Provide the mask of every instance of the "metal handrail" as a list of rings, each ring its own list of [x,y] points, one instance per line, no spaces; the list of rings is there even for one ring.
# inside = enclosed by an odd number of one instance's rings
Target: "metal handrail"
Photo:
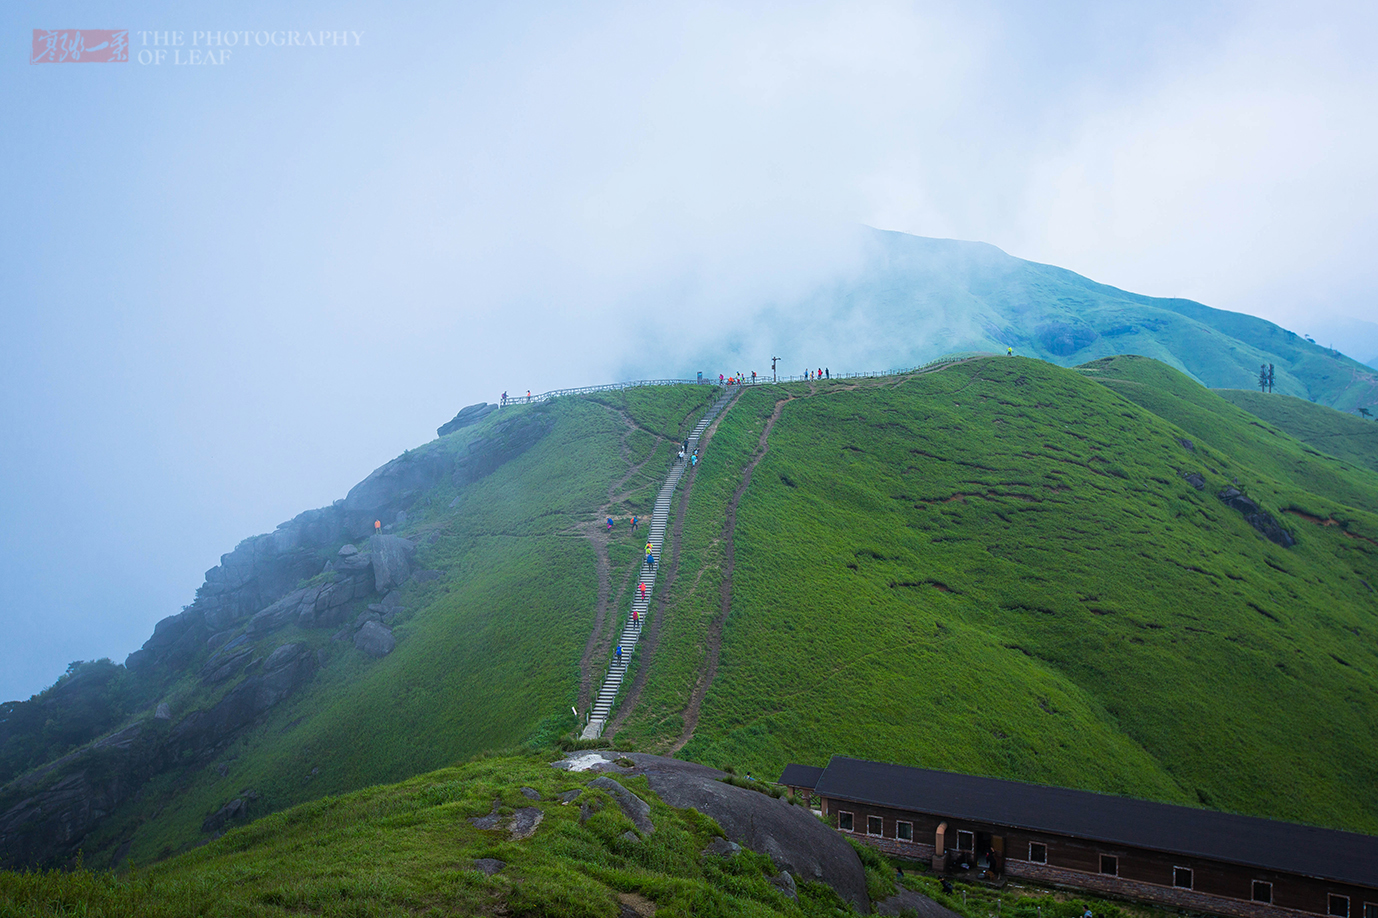
[[[699,380],[681,379],[649,379],[582,387],[558,389],[534,395],[516,396],[509,396],[504,404],[508,406],[538,403],[562,396],[586,394],[647,386],[692,385],[699,384]],[[709,379],[703,379],[702,384],[709,384]]]
[[[586,394],[648,386],[716,384],[712,379],[706,377],[702,380],[682,379],[653,379],[553,390],[535,395],[508,397],[502,406],[510,406],[538,403],[562,396]],[[921,365],[899,369],[831,374],[828,380],[898,376],[930,369],[940,365],[959,362],[975,358],[997,356],[989,352],[961,352],[940,357]],[[742,380],[738,385],[749,386],[767,385],[803,381],[817,381],[817,377],[801,375],[794,376],[780,376],[774,379],[763,377],[753,380]]]

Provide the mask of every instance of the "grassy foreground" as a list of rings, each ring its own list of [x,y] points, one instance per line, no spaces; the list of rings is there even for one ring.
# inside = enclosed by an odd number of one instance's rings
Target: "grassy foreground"
[[[10,918],[57,918],[74,915],[108,918],[181,918],[185,916],[394,916],[521,915],[566,918],[613,918],[630,913],[675,918],[830,916],[855,913],[826,884],[799,880],[795,900],[769,882],[778,873],[769,856],[745,849],[729,858],[702,855],[704,847],[723,832],[714,820],[690,809],[671,808],[660,801],[642,778],[614,777],[650,804],[655,832],[642,836],[605,791],[585,787],[595,774],[562,772],[549,766],[554,754],[532,753],[485,757],[398,783],[320,799],[258,820],[196,850],[123,876],[94,871],[0,872],[0,915]],[[1100,918],[1162,918],[1162,911],[1013,887],[1000,892],[966,884],[948,896],[934,878],[907,864],[903,884],[929,895],[966,918],[985,918],[997,904],[1016,918],[1077,918],[1089,904]],[[873,900],[895,894],[896,865],[864,846],[859,849]],[[470,820],[535,807],[542,817],[530,837],[514,838],[505,826],[484,830]]]
[[[759,774],[776,774],[788,760],[822,764],[834,752],[1378,832],[1378,752],[1367,740],[1378,727],[1378,477],[1272,432],[1258,434],[1253,419],[1174,371],[1143,358],[1111,358],[1086,375],[1033,360],[993,358],[910,379],[749,390],[723,421],[698,475],[686,522],[685,560],[701,566],[680,574],[646,693],[620,735],[649,749],[675,748],[710,764],[743,763]],[[1299,538],[1290,550],[1269,542],[1215,495],[1235,481]],[[721,520],[771,416],[778,412],[765,452],[737,506],[729,614],[719,619],[727,534]],[[720,627],[720,660],[692,734],[684,718]],[[1111,388],[1117,360],[1141,375]],[[1180,384],[1199,404],[1164,390]]]

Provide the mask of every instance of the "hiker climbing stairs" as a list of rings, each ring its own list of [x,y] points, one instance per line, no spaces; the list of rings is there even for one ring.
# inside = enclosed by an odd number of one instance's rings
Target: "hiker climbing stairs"
[[[658,494],[649,526],[650,554],[658,564],[642,562],[638,586],[634,591],[632,605],[618,639],[621,650],[620,658],[615,654],[588,715],[588,721],[581,735],[581,739],[596,739],[600,737],[610,717],[623,681],[646,620],[664,540],[673,495],[682,476],[698,447],[700,439],[714,419],[740,390],[733,386],[719,397],[689,435],[683,457],[674,459],[668,475]]]

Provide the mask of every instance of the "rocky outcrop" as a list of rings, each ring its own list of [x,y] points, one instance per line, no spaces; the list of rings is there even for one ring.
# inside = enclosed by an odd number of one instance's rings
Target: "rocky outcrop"
[[[453,419],[437,429],[437,434],[442,437],[461,429],[479,422],[498,409],[497,405],[482,402],[462,408]]]
[[[126,658],[128,706],[104,714],[83,703],[84,715],[54,713],[65,690],[59,685],[38,704],[11,702],[0,722],[0,748],[22,728],[25,747],[9,757],[0,756],[0,779],[19,775],[0,791],[0,866],[56,865],[71,856],[92,827],[160,771],[203,760],[310,679],[322,659],[299,644],[285,644],[263,659],[253,646],[287,626],[341,628],[341,640],[355,639],[361,651],[379,657],[392,651],[396,640],[386,625],[402,610],[395,587],[411,578],[415,544],[392,535],[381,536],[365,549],[343,542],[373,535],[373,520],[398,521],[427,490],[446,481],[459,488],[485,476],[538,443],[554,422],[541,408],[501,417],[476,437],[449,437],[410,452],[378,469],[333,505],[304,512],[269,533],[245,539],[208,572],[191,605],[159,622],[148,640]],[[209,688],[233,685],[215,705],[174,718],[169,707],[142,725],[97,740],[124,719],[126,711],[148,707],[189,669]],[[84,744],[79,750],[26,773],[34,759],[32,736],[57,735],[63,749]],[[352,629],[359,606],[381,594],[377,618]],[[473,406],[458,418],[464,427],[486,416],[492,407]],[[54,719],[61,722],[56,733],[44,724]]]
[[[345,499],[343,509],[346,530],[354,537],[372,534],[374,520],[394,519],[398,510],[407,510],[422,493],[447,479],[459,488],[486,476],[505,463],[527,451],[548,432],[553,422],[549,415],[538,410],[514,415],[494,423],[484,435],[465,443],[437,441],[403,455],[376,470],[351,490]]]
[[[260,799],[261,794],[251,789],[246,789],[214,813],[207,817],[202,824],[202,832],[213,833],[216,837],[223,834],[228,823],[237,820],[243,820],[247,818],[251,804]]]
[[[366,621],[355,635],[354,644],[357,649],[375,658],[381,658],[390,653],[395,647],[396,641],[390,630],[377,621]]]
[[[370,538],[369,547],[374,578],[374,589],[380,594],[385,594],[390,590],[406,582],[411,573],[410,562],[416,550],[415,544],[409,540],[391,535],[375,535]]]
[[[232,738],[234,734],[287,697],[315,673],[316,657],[305,644],[291,643],[279,647],[263,661],[260,671],[244,680],[209,710],[192,712],[172,729],[171,740],[174,745],[202,757]]]
[[[162,765],[167,751],[161,740],[163,733],[140,721],[15,780],[0,792],[0,868],[12,869],[30,866],[60,866],[73,856],[89,832],[117,806],[129,798]]]
[[[302,581],[321,572],[323,564],[322,551],[337,544],[344,535],[343,501],[338,501],[330,507],[308,511],[279,526],[275,532],[246,539],[233,552],[222,556],[220,565],[208,571],[191,609],[200,611],[212,631],[222,630],[270,605]]]
[[[1297,543],[1295,538],[1269,513],[1261,508],[1259,504],[1250,498],[1237,488],[1232,486],[1227,486],[1218,495],[1219,499],[1227,505],[1244,515],[1247,522],[1267,539],[1287,549]]]
[[[601,776],[589,782],[588,786],[600,789],[611,795],[625,814],[642,834],[653,834],[655,828],[650,818],[650,806],[619,783],[606,776]]]
[[[825,882],[863,914],[870,912],[864,869],[857,854],[841,836],[814,817],[807,809],[764,794],[724,783],[725,773],[705,766],[654,755],[635,753],[579,752],[558,763],[554,767],[615,773],[621,775],[644,775],[659,798],[671,806],[696,809],[717,821],[730,841],[770,856],[777,869],[803,880]],[[587,786],[607,789],[601,776]],[[630,768],[615,763],[614,759],[632,761]],[[713,853],[732,850],[718,846]]]

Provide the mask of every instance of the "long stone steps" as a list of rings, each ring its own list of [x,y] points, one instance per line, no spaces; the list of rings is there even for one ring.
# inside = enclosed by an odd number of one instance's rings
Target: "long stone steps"
[[[588,714],[588,721],[581,735],[581,739],[595,739],[600,737],[611,715],[646,619],[656,578],[656,565],[643,562],[637,588],[633,594],[633,601],[618,641],[622,651],[620,661],[615,653],[601,687]],[[665,481],[658,494],[649,526],[648,541],[651,545],[653,558],[660,560],[669,513],[675,490],[703,434],[714,419],[738,393],[739,389],[734,387],[723,393],[690,433],[685,460],[675,459]],[[640,588],[643,583],[645,587],[644,599]],[[640,621],[634,624],[632,612]]]

